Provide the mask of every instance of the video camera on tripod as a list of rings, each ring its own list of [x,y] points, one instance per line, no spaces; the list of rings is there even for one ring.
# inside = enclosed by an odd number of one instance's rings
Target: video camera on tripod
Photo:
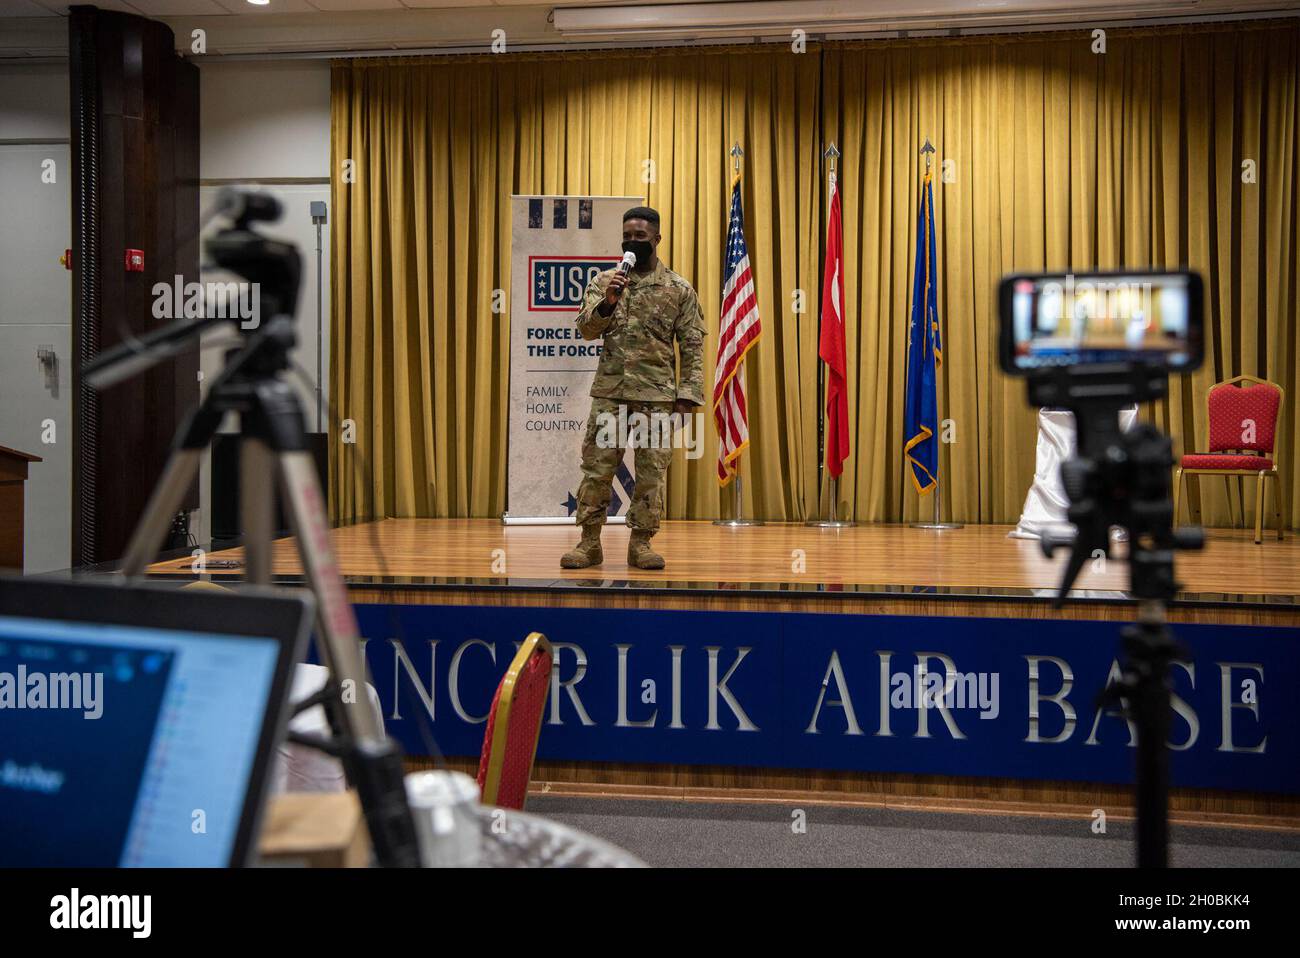
[[[1117,425],[1121,408],[1166,397],[1169,373],[1190,373],[1203,362],[1203,286],[1199,276],[1190,272],[1114,272],[1082,274],[1016,274],[1003,278],[999,291],[1001,367],[1006,373],[1028,379],[1028,398],[1033,405],[1068,409],[1076,417],[1077,453],[1061,467],[1074,535],[1044,534],[1041,545],[1049,558],[1060,548],[1071,549],[1056,599],[1059,608],[1087,559],[1111,555],[1110,528],[1127,529],[1131,595],[1139,601],[1137,622],[1121,632],[1127,658],[1121,679],[1102,693],[1103,701],[1120,703],[1138,725],[1138,866],[1163,868],[1167,863],[1167,742],[1170,704],[1167,671],[1170,661],[1186,657],[1165,626],[1165,604],[1176,595],[1174,552],[1204,546],[1201,529],[1175,530],[1171,493],[1172,441],[1150,423],[1139,423],[1125,434]]]
[[[296,311],[301,277],[301,258],[296,246],[264,236],[253,229],[253,223],[278,221],[282,212],[281,203],[270,194],[224,189],[202,219],[203,225],[217,217],[228,217],[230,225],[205,241],[205,248],[215,265],[257,285],[259,315],[271,317],[269,334],[260,323],[251,327],[236,322],[236,327],[248,336],[261,331],[265,337],[283,340],[282,356],[286,359],[296,340],[293,317]],[[205,311],[203,316],[180,318],[140,337],[131,337],[99,354],[82,368],[85,384],[101,391],[136,375],[159,362],[190,349],[204,330],[233,319],[225,310]]]
[[[1132,592],[1138,598],[1168,601],[1178,589],[1172,575],[1172,549],[1200,548],[1199,531],[1174,532],[1169,471],[1173,464],[1171,441],[1150,424],[1139,424],[1125,434],[1116,425],[1120,408],[1166,397],[1169,373],[1193,372],[1203,361],[1202,283],[1194,273],[1118,273],[1014,275],[1003,278],[999,292],[1001,323],[1000,359],[1004,372],[1027,378],[1031,404],[1069,409],[1077,421],[1078,455],[1063,466],[1062,475],[1071,502],[1068,516],[1078,532],[1073,536],[1044,535],[1043,548],[1049,556],[1061,547],[1073,547],[1059,591],[1062,600],[1085,562],[1099,552],[1110,556],[1110,526],[1122,526],[1131,534]]]
[[[318,613],[317,646],[331,677],[325,688],[299,705],[300,710],[322,704],[334,735],[329,741],[290,736],[337,757],[358,794],[377,858],[382,865],[415,866],[420,862],[418,841],[405,790],[401,750],[385,734],[364,693],[367,679],[358,626],[335,561],[323,496],[307,442],[304,415],[297,395],[283,377],[296,341],[295,318],[302,262],[296,246],[258,234],[252,224],[279,219],[281,204],[268,194],[225,190],[207,218],[226,216],[231,223],[204,244],[215,264],[257,285],[259,315],[270,318],[249,328],[236,322],[244,336],[227,354],[227,365],[211,383],[205,398],[179,428],[168,463],[129,542],[120,572],[127,579],[145,575],[200,467],[202,456],[228,414],[238,416],[240,435],[240,519],[247,581],[256,584],[270,584],[275,498],[278,489],[291,524],[308,588],[315,594]],[[172,323],[102,353],[83,368],[85,382],[101,390],[192,346],[202,330],[233,317],[205,316]]]

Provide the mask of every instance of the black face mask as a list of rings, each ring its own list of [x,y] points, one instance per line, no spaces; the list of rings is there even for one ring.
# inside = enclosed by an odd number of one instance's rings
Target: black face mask
[[[622,252],[632,252],[636,257],[636,269],[644,269],[649,262],[654,252],[654,248],[651,242],[642,240],[625,240],[622,244]]]

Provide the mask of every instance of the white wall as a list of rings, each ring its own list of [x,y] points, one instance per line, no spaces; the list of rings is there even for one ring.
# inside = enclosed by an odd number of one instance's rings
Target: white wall
[[[29,573],[67,567],[70,561],[71,515],[71,275],[57,260],[71,241],[69,141],[69,94],[66,62],[48,64],[0,64],[0,210],[5,211],[0,237],[0,444],[41,455],[44,461],[31,464],[25,513],[25,561]],[[200,202],[205,208],[224,185],[266,189],[278,195],[286,208],[283,220],[265,227],[267,234],[296,243],[304,258],[296,361],[314,377],[317,366],[316,232],[308,210],[313,200],[329,202],[329,64],[326,60],[201,61]],[[328,380],[329,304],[329,226],[323,230],[322,370]],[[205,464],[201,484],[201,508],[193,530],[201,544],[209,541],[209,472]],[[35,349],[52,344],[58,356],[58,387],[48,386]],[[310,430],[316,427],[314,384],[303,386],[292,376],[302,398]],[[207,349],[200,360],[206,382],[222,367],[222,351]],[[55,159],[56,183],[41,184],[41,161]],[[56,443],[42,443],[44,421],[54,420]],[[230,338],[232,326],[208,337]],[[220,274],[203,274],[198,281],[220,280]]]
[[[308,177],[329,178],[330,90],[330,69],[328,60],[232,61],[201,60],[201,141],[200,174],[204,180]]]
[[[259,227],[268,235],[297,244],[303,259],[303,280],[298,306],[298,346],[292,356],[314,379],[317,366],[317,304],[316,229],[309,212],[311,201],[329,202],[330,73],[328,61],[314,60],[216,62],[200,61],[200,206],[207,209],[223,187],[262,189],[277,195],[284,207],[282,220]],[[328,429],[329,259],[329,224],[322,229],[321,369],[324,381],[319,384],[326,403],[321,427]],[[192,529],[200,544],[210,541],[210,468],[205,460],[200,482],[201,508]],[[316,430],[315,382],[305,385],[297,375],[289,374],[307,413],[308,430]],[[223,350],[205,349],[200,360],[205,382],[210,382],[222,366]],[[233,326],[210,331],[204,343],[231,338]],[[200,281],[223,281],[232,277],[206,271]],[[205,236],[221,226],[216,220],[205,229]]]
[[[0,140],[9,141],[18,139],[65,140],[69,137],[69,88],[66,63],[22,64],[11,62],[0,63]]]
[[[25,568],[30,574],[69,567],[71,551],[71,275],[58,260],[71,244],[69,137],[69,91],[65,65],[0,65],[0,210],[4,211],[0,233],[0,444],[40,456],[43,461],[31,463],[26,487],[24,549]],[[50,378],[36,357],[38,348],[54,347],[58,371]]]

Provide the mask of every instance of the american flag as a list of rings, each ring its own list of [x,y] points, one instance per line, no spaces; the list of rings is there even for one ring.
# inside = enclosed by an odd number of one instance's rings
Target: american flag
[[[761,329],[756,297],[744,235],[740,180],[739,174],[733,180],[723,285],[719,339],[713,395],[713,411],[720,440],[718,466],[719,484],[727,485],[738,471],[737,459],[748,443],[744,361],[745,354],[758,340]]]

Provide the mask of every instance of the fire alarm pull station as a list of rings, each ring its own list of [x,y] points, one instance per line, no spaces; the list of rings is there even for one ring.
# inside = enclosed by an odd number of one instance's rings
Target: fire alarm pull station
[[[125,252],[125,267],[127,272],[144,272],[144,254],[142,250],[138,249],[127,249]]]

